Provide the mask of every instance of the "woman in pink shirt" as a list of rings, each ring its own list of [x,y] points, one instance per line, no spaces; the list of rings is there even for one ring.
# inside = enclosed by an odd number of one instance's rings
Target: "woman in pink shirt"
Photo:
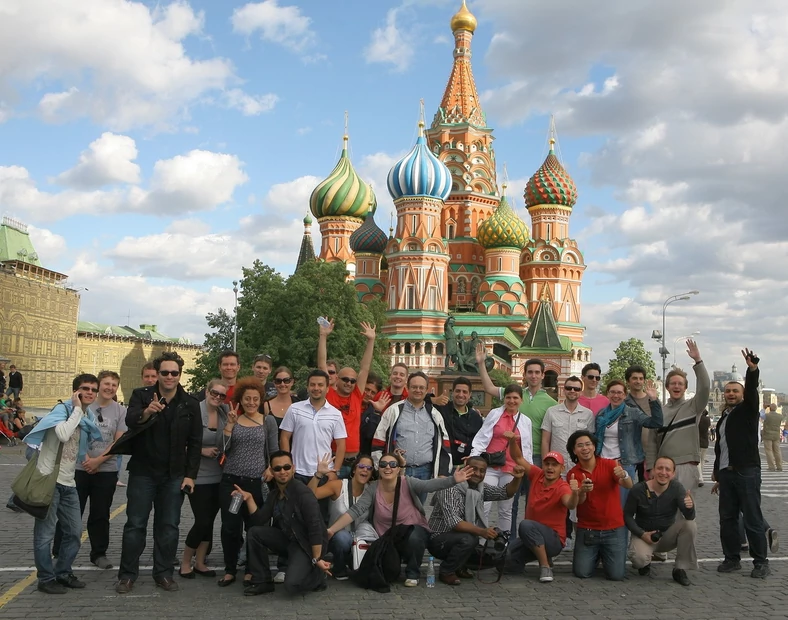
[[[519,440],[523,454],[528,461],[532,460],[532,432],[530,419],[520,413],[519,408],[522,403],[523,391],[521,385],[513,384],[504,389],[504,406],[491,410],[485,419],[482,428],[476,435],[472,444],[471,456],[483,455],[488,462],[488,469],[483,483],[498,486],[504,486],[513,479],[512,471],[516,465],[508,450],[509,437],[515,437]],[[498,519],[497,526],[503,531],[511,531],[512,509],[512,499],[496,502],[498,509]],[[485,502],[485,513],[488,518],[492,502]]]

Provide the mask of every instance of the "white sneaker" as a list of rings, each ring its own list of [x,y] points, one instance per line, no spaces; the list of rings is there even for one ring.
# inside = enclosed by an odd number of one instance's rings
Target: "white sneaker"
[[[574,538],[567,538],[565,542],[565,547],[564,545],[563,551],[569,552],[573,551],[574,547]]]
[[[419,583],[419,579],[406,579],[404,583],[405,587],[417,587]]]
[[[286,575],[286,574],[287,573],[279,571],[281,572],[277,572],[273,580],[274,583],[278,583],[279,584],[284,583]]]

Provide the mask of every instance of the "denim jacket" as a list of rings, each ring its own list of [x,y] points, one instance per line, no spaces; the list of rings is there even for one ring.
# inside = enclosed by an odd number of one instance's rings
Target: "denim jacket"
[[[618,426],[619,446],[621,455],[620,460],[622,465],[634,465],[645,460],[645,454],[642,442],[642,428],[660,428],[663,423],[663,416],[661,404],[656,400],[650,402],[651,416],[647,415],[638,407],[633,407],[629,405],[625,405],[624,411],[618,419]],[[604,429],[597,428],[597,437],[604,437]],[[601,453],[602,445],[601,440],[598,446],[597,453]]]

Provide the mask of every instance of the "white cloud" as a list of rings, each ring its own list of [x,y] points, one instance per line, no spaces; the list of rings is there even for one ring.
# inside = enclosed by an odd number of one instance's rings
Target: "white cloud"
[[[279,101],[279,97],[271,93],[263,95],[250,95],[239,89],[232,89],[224,93],[224,99],[228,108],[239,110],[244,116],[256,116],[272,110]]]
[[[276,214],[299,215],[304,216],[309,208],[309,199],[313,190],[322,180],[316,176],[306,175],[291,181],[272,185],[263,199],[263,204],[269,214]]]
[[[63,185],[80,189],[90,189],[117,183],[136,184],[140,182],[140,167],[134,162],[138,154],[135,141],[131,137],[106,132],[90,144],[87,150],[83,151],[76,166],[55,177],[54,182]]]
[[[385,26],[376,28],[372,33],[369,45],[363,51],[368,64],[376,63],[389,64],[393,65],[395,71],[403,72],[409,67],[414,55],[414,47],[407,34],[397,26],[398,8],[388,10]]]
[[[190,56],[184,44],[186,39],[203,35],[204,12],[195,12],[185,0],[176,0],[167,5],[150,8],[141,2],[130,0],[81,0],[77,2],[50,2],[46,0],[6,0],[0,10],[0,81],[21,88],[32,85],[42,92],[38,108],[42,117],[50,122],[86,117],[119,132],[141,126],[167,130],[187,118],[189,107],[196,102],[210,100],[211,93],[232,87],[239,81],[231,62],[225,58],[203,55],[199,58]]]
[[[51,264],[64,255],[67,249],[67,243],[64,237],[47,229],[28,225],[28,231],[34,248],[42,265]]]
[[[262,39],[268,41],[279,44],[296,52],[302,52],[313,45],[317,39],[311,28],[311,18],[302,14],[301,9],[296,6],[280,6],[277,0],[265,0],[258,3],[248,3],[241,7],[234,10],[231,19],[232,24],[235,31],[248,36],[258,32]]]

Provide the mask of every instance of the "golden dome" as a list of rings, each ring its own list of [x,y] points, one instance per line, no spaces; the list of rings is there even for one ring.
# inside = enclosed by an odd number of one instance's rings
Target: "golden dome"
[[[477,20],[473,14],[468,10],[465,0],[463,0],[462,6],[458,12],[451,18],[451,28],[452,32],[456,32],[458,30],[466,30],[472,33],[474,33],[477,26]]]

